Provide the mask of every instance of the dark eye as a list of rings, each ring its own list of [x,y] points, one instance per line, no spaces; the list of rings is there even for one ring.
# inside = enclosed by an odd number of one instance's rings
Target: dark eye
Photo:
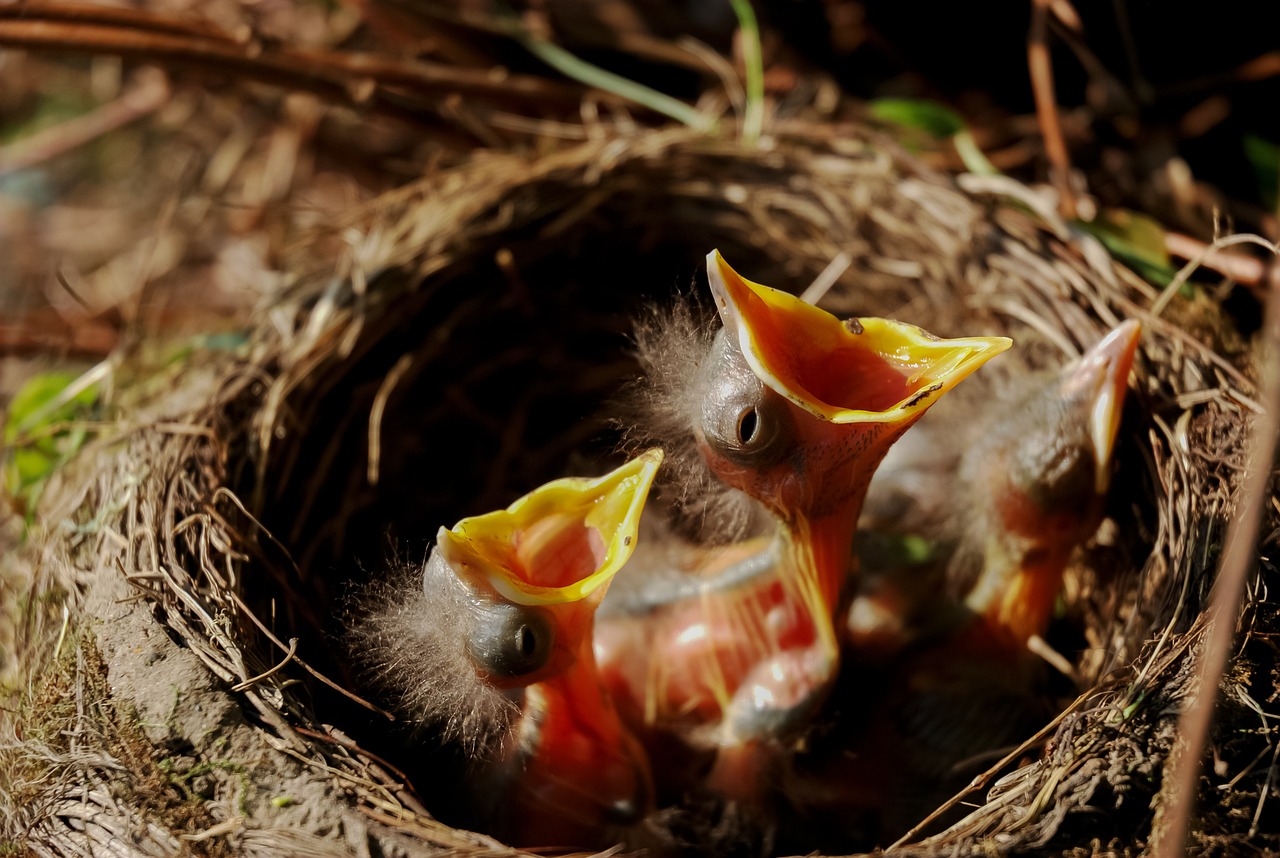
[[[739,414],[737,435],[739,443],[744,446],[749,446],[757,435],[760,427],[760,422],[755,408],[747,407]]]
[[[547,614],[540,608],[502,603],[498,604],[477,605],[475,627],[467,642],[471,655],[480,668],[496,677],[515,678],[535,672],[545,665],[550,655],[554,638],[553,626]]]

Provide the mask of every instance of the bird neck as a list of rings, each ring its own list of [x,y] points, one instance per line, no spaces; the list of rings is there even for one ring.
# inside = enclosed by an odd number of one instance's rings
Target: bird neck
[[[819,643],[834,665],[838,656],[839,646],[834,624],[834,617],[840,606],[842,592],[853,566],[853,545],[857,515],[862,499],[861,495],[829,514],[815,519],[800,518],[781,529],[782,553],[791,568],[791,574],[783,576],[784,584],[790,589],[792,597],[812,616]]]
[[[1014,539],[1015,534],[1003,532],[988,536],[982,573],[974,589],[966,599],[966,604],[983,617],[987,625],[1007,635],[1021,645],[1034,635],[1043,635],[1048,627],[1073,544],[1058,544],[1051,540]]]
[[[525,698],[525,715],[520,736],[524,769],[513,800],[516,825],[529,845],[580,844],[584,841],[563,839],[585,831],[598,832],[602,827],[648,810],[653,789],[647,761],[637,740],[625,727],[603,686],[592,648],[592,634],[585,634],[566,670],[528,687]]]

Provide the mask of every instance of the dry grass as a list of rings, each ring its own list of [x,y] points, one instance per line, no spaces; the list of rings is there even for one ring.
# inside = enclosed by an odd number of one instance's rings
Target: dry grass
[[[426,528],[563,471],[605,421],[582,423],[634,370],[626,355],[624,317],[638,306],[647,253],[675,271],[714,245],[763,282],[806,285],[841,251],[855,260],[825,301],[835,312],[894,315],[949,336],[977,329],[1014,335],[1025,366],[1057,364],[1127,315],[1145,327],[1134,412],[1126,419],[1112,539],[1092,547],[1073,581],[1072,602],[1091,644],[1076,667],[1094,685],[1025,750],[1045,756],[1001,776],[987,800],[955,826],[902,848],[913,855],[979,851],[988,843],[1011,851],[1068,850],[1093,842],[1139,850],[1148,836],[1176,717],[1204,628],[1199,618],[1243,466],[1245,429],[1256,408],[1246,359],[1214,349],[1221,323],[1212,304],[1176,301],[1164,319],[1147,311],[1158,295],[1049,212],[1027,213],[1027,190],[1013,184],[963,187],[923,170],[883,141],[808,125],[775,126],[764,151],[685,131],[621,131],[544,156],[486,155],[438,173],[341,219],[297,250],[293,285],[255,330],[247,354],[222,356],[176,377],[172,393],[91,460],[83,480],[69,480],[44,520],[96,521],[74,538],[52,528],[39,547],[46,565],[71,587],[73,616],[88,575],[124,574],[176,640],[193,651],[287,756],[322,767],[369,819],[407,837],[466,853],[487,854],[495,845],[434,821],[414,796],[437,794],[446,770],[415,769],[414,785],[345,736],[394,752],[377,715],[353,700],[364,694],[329,635],[346,584],[387,554],[386,531],[412,553]],[[1263,769],[1243,770],[1262,735],[1221,747],[1234,794],[1258,796]],[[1223,707],[1231,718],[1250,682],[1271,682],[1245,654]],[[67,821],[44,816],[34,841],[57,853]],[[1248,600],[1258,642],[1271,630],[1260,586]],[[1246,841],[1248,825],[1229,825],[1213,836]],[[377,487],[370,485],[370,437],[378,438]],[[432,452],[451,442],[464,447],[444,463]],[[551,426],[537,423],[551,404],[563,413]],[[495,455],[467,455],[464,437]],[[66,800],[55,784],[44,801]]]

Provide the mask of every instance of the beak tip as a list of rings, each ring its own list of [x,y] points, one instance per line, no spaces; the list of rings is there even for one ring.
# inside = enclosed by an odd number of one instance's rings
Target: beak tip
[[[1141,333],[1141,323],[1135,319],[1129,319],[1114,328],[1086,353],[1082,361],[1082,367],[1092,366],[1093,371],[1102,370],[1093,404],[1089,435],[1095,458],[1095,489],[1100,494],[1104,494],[1109,485],[1114,450],[1130,373],[1136,355]]]

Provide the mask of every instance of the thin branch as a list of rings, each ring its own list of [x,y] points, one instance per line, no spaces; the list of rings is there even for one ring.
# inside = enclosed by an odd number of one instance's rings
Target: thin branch
[[[1246,286],[1255,287],[1260,285],[1264,277],[1266,266],[1259,259],[1241,254],[1228,253],[1213,249],[1206,243],[1193,237],[1178,233],[1168,232],[1165,236],[1165,246],[1170,255],[1189,260],[1198,259],[1204,267],[1217,271]]]
[[[1153,831],[1154,854],[1162,858],[1174,858],[1185,854],[1186,843],[1196,799],[1201,763],[1209,733],[1217,694],[1232,646],[1243,593],[1249,573],[1257,561],[1257,543],[1280,432],[1280,275],[1274,267],[1265,316],[1263,349],[1259,359],[1263,411],[1251,428],[1249,463],[1239,493],[1238,510],[1227,529],[1226,544],[1208,611],[1212,624],[1201,657],[1191,705],[1183,713],[1177,730],[1181,740],[1176,747],[1165,776],[1173,786],[1165,821]]]
[[[367,480],[372,487],[378,485],[381,456],[381,425],[387,402],[396,385],[410,367],[413,357],[412,353],[407,353],[402,356],[388,373],[379,387],[370,411],[368,430],[368,449]]]
[[[60,20],[60,6],[34,6],[21,18],[0,17],[0,46],[34,50],[113,55],[175,67],[222,72],[318,93],[331,99],[403,112],[393,101],[397,95],[439,98],[454,94],[480,97],[503,102],[575,105],[583,95],[582,88],[529,75],[495,74],[492,70],[454,67],[425,61],[402,61],[375,55],[331,51],[272,48],[223,35],[167,31],[159,22],[152,28]]]
[[[1273,254],[1280,256],[1280,245],[1273,243],[1253,234],[1236,234],[1219,238],[1203,248],[1199,254],[1185,265],[1162,291],[1152,304],[1150,311],[1152,315],[1159,316],[1172,300],[1193,273],[1213,255],[1228,247],[1243,244],[1254,244],[1264,248]]]
[[[96,24],[142,31],[215,38],[229,38],[228,34],[209,23],[153,13],[139,9],[68,3],[19,3],[0,5],[0,19],[49,20],[80,24]],[[247,30],[234,36],[236,41],[245,41],[249,35]]]
[[[102,359],[116,347],[120,337],[119,332],[112,326],[92,321],[77,322],[74,326],[52,314],[34,314],[30,317],[10,322],[0,322],[0,354],[28,354],[54,351],[78,358]]]
[[[1033,735],[1011,751],[984,772],[977,776],[966,786],[912,827],[884,850],[886,855],[910,842],[933,823],[959,804],[968,796],[976,791],[984,788],[1003,770],[1026,753],[1030,749],[1042,743],[1057,730],[1066,717],[1076,711],[1088,698],[1088,694],[1080,696],[1057,716]]]
[[[1059,193],[1059,211],[1067,220],[1076,217],[1076,200],[1070,188],[1070,161],[1060,124],[1054,88],[1052,67],[1047,42],[1048,19],[1052,0],[1032,0],[1031,24],[1027,50],[1029,71],[1035,99],[1037,117],[1051,167],[1050,180]]]

